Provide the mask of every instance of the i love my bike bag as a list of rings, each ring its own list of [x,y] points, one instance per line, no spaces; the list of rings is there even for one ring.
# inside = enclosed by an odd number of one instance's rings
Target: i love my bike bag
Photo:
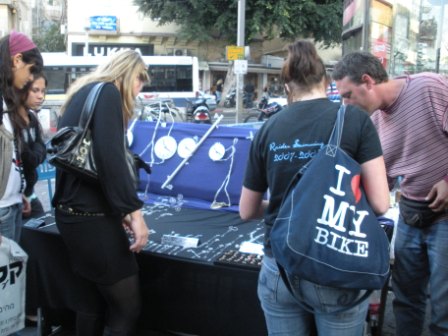
[[[336,122],[328,144],[319,151],[292,180],[284,197],[277,217],[271,232],[271,242],[273,255],[282,271],[289,277],[294,276],[321,285],[339,288],[362,289],[381,289],[388,278],[390,269],[389,260],[389,241],[375,214],[367,201],[361,182],[361,166],[339,147],[344,123],[345,105],[339,109]]]

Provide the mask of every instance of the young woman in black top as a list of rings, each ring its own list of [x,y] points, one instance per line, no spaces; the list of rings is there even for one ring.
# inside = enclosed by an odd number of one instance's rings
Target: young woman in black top
[[[137,263],[134,252],[139,252],[148,241],[149,232],[141,211],[143,203],[138,197],[131,173],[126,162],[124,142],[125,132],[129,120],[133,115],[134,100],[148,78],[147,68],[140,55],[136,51],[126,50],[114,54],[105,64],[101,65],[93,72],[77,80],[69,89],[66,101],[62,107],[59,127],[78,125],[81,109],[93,86],[99,82],[105,82],[94,109],[91,127],[95,161],[100,183],[92,183],[57,169],[56,176],[56,188],[52,203],[55,208],[56,224],[68,249],[73,270],[89,284],[97,289],[103,300],[95,301],[86,293],[78,293],[83,309],[77,311],[77,336],[100,335],[131,335],[135,323],[139,315],[141,303]],[[131,244],[123,226],[131,233]],[[106,311],[101,308],[104,304]]]
[[[34,192],[34,187],[38,179],[37,167],[46,159],[46,148],[44,143],[42,129],[36,113],[40,110],[45,97],[45,93],[47,84],[47,80],[44,73],[34,75],[34,81],[28,83],[20,92],[20,98],[21,104],[18,110],[21,120],[22,127],[21,136],[21,156],[23,165],[24,177],[26,181],[26,186],[24,190],[24,195],[30,203],[30,211],[22,213],[24,218],[36,218],[44,215],[44,210],[41,202]]]

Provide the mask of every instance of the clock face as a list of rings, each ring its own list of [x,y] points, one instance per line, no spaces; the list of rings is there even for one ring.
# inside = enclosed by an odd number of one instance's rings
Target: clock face
[[[225,148],[223,144],[219,142],[215,142],[210,148],[209,151],[209,156],[213,161],[217,161],[222,159],[224,157],[226,149]]]
[[[178,155],[182,158],[187,158],[191,156],[195,150],[197,145],[196,141],[193,138],[189,137],[181,140],[178,145],[177,150]]]
[[[169,159],[170,158],[176,153],[177,147],[177,143],[175,139],[171,136],[167,135],[163,136],[156,141],[154,148],[154,152],[157,157],[163,160]]]

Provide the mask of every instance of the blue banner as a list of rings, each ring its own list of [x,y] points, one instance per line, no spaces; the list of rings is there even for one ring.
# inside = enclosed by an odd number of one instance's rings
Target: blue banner
[[[116,32],[117,30],[117,17],[115,16],[91,16],[90,19],[90,29],[93,30],[100,30],[105,31]]]

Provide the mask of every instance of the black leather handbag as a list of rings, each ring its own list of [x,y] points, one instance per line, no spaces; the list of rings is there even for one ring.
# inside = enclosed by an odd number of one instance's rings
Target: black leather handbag
[[[77,126],[69,126],[61,128],[49,141],[47,145],[47,151],[49,155],[48,162],[52,165],[60,169],[70,173],[81,179],[98,184],[98,174],[94,158],[92,136],[90,126],[94,108],[100,92],[102,88],[106,83],[102,82],[95,85],[91,90],[85,102],[81,113],[79,122]],[[136,186],[138,182],[138,173],[135,166],[134,155],[127,147],[125,138],[123,135],[123,143],[126,155],[126,160]]]

